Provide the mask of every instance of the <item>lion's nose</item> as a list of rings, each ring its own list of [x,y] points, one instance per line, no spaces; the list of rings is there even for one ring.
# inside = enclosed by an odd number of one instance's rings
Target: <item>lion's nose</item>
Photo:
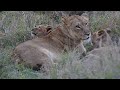
[[[91,34],[87,33],[88,34],[84,34],[88,36]]]

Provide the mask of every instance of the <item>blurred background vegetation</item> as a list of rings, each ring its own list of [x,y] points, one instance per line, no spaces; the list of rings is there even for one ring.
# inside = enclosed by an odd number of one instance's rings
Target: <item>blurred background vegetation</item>
[[[112,29],[112,37],[113,41],[118,42],[120,35],[120,12],[118,11],[4,11],[0,12],[0,33],[5,33],[5,36],[0,35],[0,77],[1,79],[12,78],[16,78],[20,79],[27,78],[35,79],[46,78],[90,78],[82,69],[81,63],[80,61],[78,66],[77,62],[78,56],[74,55],[70,57],[67,57],[70,55],[65,55],[60,63],[60,65],[52,69],[49,75],[44,75],[44,74],[37,71],[34,71],[28,68],[26,68],[22,65],[14,65],[11,61],[11,55],[12,51],[15,47],[18,44],[31,39],[30,32],[35,25],[44,24],[44,25],[48,24],[54,26],[54,27],[61,22],[61,16],[66,15],[72,15],[76,14],[79,15],[84,14],[88,16],[89,16],[90,26],[91,31],[93,32],[101,29],[108,28],[108,27]],[[105,76],[102,77],[102,78],[110,78]],[[71,67],[70,61],[71,62],[73,63]],[[116,77],[109,77],[111,78],[115,78]],[[109,75],[110,76],[113,74],[113,73]],[[74,58],[74,62],[72,61]],[[97,75],[96,77],[93,78],[97,78]]]

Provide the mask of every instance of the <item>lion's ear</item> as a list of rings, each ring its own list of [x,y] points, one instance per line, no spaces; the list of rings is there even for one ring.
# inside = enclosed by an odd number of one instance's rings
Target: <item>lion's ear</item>
[[[89,21],[89,17],[85,16],[82,15],[81,17],[83,21],[88,22]]]
[[[98,36],[102,36],[105,32],[104,30],[100,30],[99,32],[98,30]]]
[[[46,27],[47,32],[51,31],[52,29],[52,25],[51,27],[50,25]]]
[[[67,21],[67,16],[62,16],[61,19],[62,23],[67,24],[68,20]]]

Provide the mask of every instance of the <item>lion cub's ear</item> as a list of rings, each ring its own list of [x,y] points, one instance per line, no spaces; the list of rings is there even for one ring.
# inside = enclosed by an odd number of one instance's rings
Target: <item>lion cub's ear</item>
[[[51,27],[50,25],[46,27],[47,32],[50,32],[52,29],[52,25]]]
[[[106,28],[107,33],[110,34],[111,33],[111,29],[110,28]]]
[[[105,32],[104,30],[100,30],[99,32],[98,30],[98,36],[102,36]]]

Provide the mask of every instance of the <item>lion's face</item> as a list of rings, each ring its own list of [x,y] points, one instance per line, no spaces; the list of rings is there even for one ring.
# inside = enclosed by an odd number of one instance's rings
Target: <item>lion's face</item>
[[[92,32],[90,32],[88,24],[88,18],[84,17],[85,16],[73,15],[75,16],[65,17],[62,18],[63,26],[65,30],[63,32],[69,36],[70,37],[76,40],[80,39],[85,40],[89,39],[90,37],[91,39],[90,34]]]
[[[40,25],[32,29],[31,34],[31,36],[36,37],[34,36],[39,37],[43,37],[49,34],[52,30],[52,26],[48,26]]]

